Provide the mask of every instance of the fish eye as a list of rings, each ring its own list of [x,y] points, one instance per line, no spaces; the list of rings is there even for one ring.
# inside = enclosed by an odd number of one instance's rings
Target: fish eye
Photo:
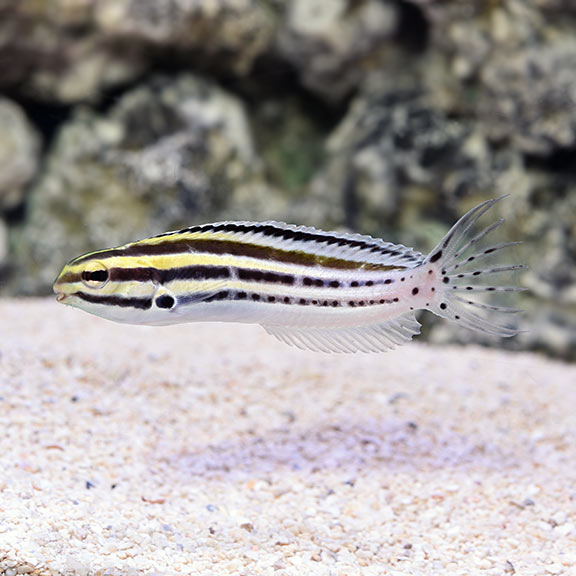
[[[90,263],[86,269],[82,271],[81,278],[84,285],[90,288],[102,288],[107,282],[109,278],[109,273],[107,268],[100,262],[93,262],[95,263]]]

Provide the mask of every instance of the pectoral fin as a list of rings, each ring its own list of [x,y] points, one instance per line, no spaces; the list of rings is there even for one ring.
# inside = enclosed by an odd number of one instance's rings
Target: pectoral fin
[[[202,282],[198,289],[188,292],[180,293],[176,290],[172,290],[167,286],[159,286],[154,295],[154,303],[157,307],[171,310],[175,310],[180,307],[198,303],[209,300],[217,295],[226,288],[226,280],[216,280],[218,281]]]

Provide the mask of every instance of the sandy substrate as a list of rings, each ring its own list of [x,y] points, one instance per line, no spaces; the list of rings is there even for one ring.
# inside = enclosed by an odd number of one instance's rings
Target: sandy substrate
[[[168,328],[118,326],[47,300],[0,302],[0,574],[149,575],[437,575],[576,574],[576,368],[526,354],[508,354],[480,349],[442,349],[414,343],[390,354],[342,356],[300,352],[276,342],[257,327],[191,324]]]

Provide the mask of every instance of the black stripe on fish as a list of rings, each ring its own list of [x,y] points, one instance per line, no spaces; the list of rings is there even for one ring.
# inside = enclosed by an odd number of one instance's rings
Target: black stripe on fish
[[[256,281],[270,283],[277,283],[287,285],[293,285],[296,280],[295,276],[288,274],[274,272],[262,270],[254,269],[237,268],[236,272],[239,279],[247,281]]]
[[[73,295],[83,300],[90,303],[108,305],[108,306],[127,307],[145,310],[151,309],[152,303],[152,299],[150,298],[127,297],[104,295],[94,295],[79,291]]]
[[[227,279],[231,277],[230,268],[223,266],[213,266],[194,265],[190,266],[186,266],[162,269],[158,269],[153,267],[115,268],[110,268],[110,278],[112,281],[125,282],[133,281],[138,282],[154,281],[160,284],[164,284],[177,280],[196,280],[198,281],[212,279]]]
[[[197,281],[217,279],[231,279],[233,272],[240,280],[288,285],[293,285],[296,279],[293,275],[255,269],[218,266],[208,266],[199,265],[195,266],[187,266],[163,269],[157,269],[152,267],[144,268],[111,268],[109,277],[114,281],[130,281],[143,282],[153,280],[161,284],[165,284],[177,280],[193,280]]]
[[[397,303],[398,299],[385,298],[375,299],[370,298],[345,300],[329,298],[306,297],[294,296],[293,297],[276,294],[262,294],[255,292],[248,292],[241,290],[221,290],[211,295],[203,295],[199,300],[199,294],[194,292],[187,295],[186,294],[178,296],[178,305],[184,305],[191,303],[195,303],[200,300],[205,303],[227,300],[260,302],[272,304],[284,304],[302,306],[331,307],[331,308],[347,306],[350,307],[362,307]]]

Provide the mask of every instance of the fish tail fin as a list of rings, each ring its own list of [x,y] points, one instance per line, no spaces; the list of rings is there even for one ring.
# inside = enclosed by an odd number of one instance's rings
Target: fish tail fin
[[[504,242],[483,246],[482,240],[504,223],[504,219],[500,219],[477,232],[475,225],[481,217],[505,196],[486,201],[473,208],[460,219],[426,258],[423,266],[433,266],[436,272],[439,284],[437,290],[438,296],[429,309],[438,316],[454,321],[467,328],[472,330],[502,337],[511,337],[520,333],[511,320],[513,314],[522,311],[514,308],[490,304],[477,300],[475,296],[483,296],[499,293],[519,292],[524,289],[516,285],[504,285],[498,281],[512,272],[526,267],[520,264],[495,265],[493,257],[521,242]]]

